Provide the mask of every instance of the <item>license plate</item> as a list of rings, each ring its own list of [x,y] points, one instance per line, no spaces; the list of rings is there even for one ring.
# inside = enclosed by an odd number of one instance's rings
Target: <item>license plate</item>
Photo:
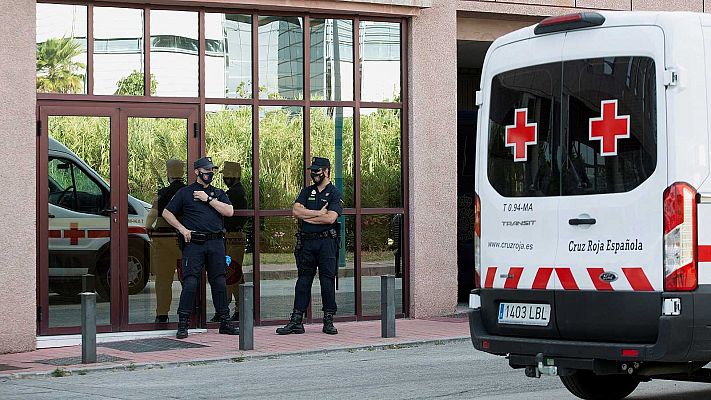
[[[528,325],[539,326],[547,326],[550,320],[551,308],[549,304],[504,303],[500,303],[498,319],[498,324]]]

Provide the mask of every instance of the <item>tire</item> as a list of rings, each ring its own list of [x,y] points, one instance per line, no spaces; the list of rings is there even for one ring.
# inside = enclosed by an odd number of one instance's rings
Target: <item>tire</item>
[[[136,245],[129,246],[128,253],[128,291],[129,295],[135,295],[141,293],[145,288],[150,277],[149,266],[146,261],[145,253],[143,247],[143,243],[141,240],[140,246]],[[110,301],[111,285],[110,256],[107,251],[100,259],[97,265],[96,289],[99,296],[106,301]]]
[[[595,375],[592,371],[578,370],[568,376],[561,376],[560,378],[565,387],[574,395],[585,400],[620,400],[625,398],[629,395],[636,389],[640,382],[638,377],[626,375]]]
[[[149,267],[146,261],[145,253],[143,247],[143,241],[140,241],[139,245],[130,245],[128,251],[128,289],[129,295],[135,295],[140,293],[143,291],[147,284],[150,273]]]

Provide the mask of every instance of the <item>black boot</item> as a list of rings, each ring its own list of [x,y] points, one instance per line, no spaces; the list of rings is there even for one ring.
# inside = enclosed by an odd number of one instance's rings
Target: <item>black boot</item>
[[[188,329],[190,321],[190,314],[178,314],[178,329],[176,335],[176,339],[184,339],[188,337]]]
[[[235,335],[239,335],[240,333],[239,328],[232,325],[229,320],[229,313],[225,315],[220,317],[220,323],[219,332],[220,334]]]
[[[323,327],[322,332],[327,334],[334,335],[338,333],[338,331],[333,324],[334,316],[335,312],[331,311],[324,311],[323,323]]]
[[[303,312],[296,310],[294,310],[291,315],[290,321],[283,327],[277,329],[276,333],[280,335],[295,334],[302,334],[306,332],[303,325]]]
[[[167,323],[169,322],[169,318],[168,315],[157,315],[155,319],[155,323]]]
[[[239,321],[239,315],[240,315],[238,310],[236,310],[230,319],[232,321]]]
[[[216,313],[209,321],[210,322],[221,322],[220,316]]]

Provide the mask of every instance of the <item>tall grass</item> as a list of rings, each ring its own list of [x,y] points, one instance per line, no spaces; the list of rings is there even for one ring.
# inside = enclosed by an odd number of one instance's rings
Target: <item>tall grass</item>
[[[261,209],[289,209],[304,183],[303,126],[303,107],[260,107],[260,116],[253,116],[250,106],[238,106],[206,113],[206,152],[218,166],[227,161],[239,162],[242,167],[242,182],[252,208],[252,117],[259,117],[259,188]],[[369,110],[373,112],[361,115],[361,199],[363,207],[402,207],[401,169],[400,110]],[[130,195],[150,203],[159,188],[166,185],[165,160],[172,158],[187,160],[187,128],[185,120],[160,118],[130,118],[128,145],[128,183]],[[108,182],[110,177],[110,152],[109,117],[66,117],[49,118],[49,134],[73,151]],[[310,113],[311,129],[311,156],[325,156],[335,161],[336,124],[342,124],[342,167],[344,200],[347,207],[354,207],[354,173],[356,168],[354,154],[354,126],[352,114],[346,108],[342,115],[334,108],[312,108]],[[284,252],[293,250],[296,223],[289,218],[262,219],[262,252]],[[393,235],[392,216],[381,216],[364,219],[363,250],[388,251],[387,239]],[[222,185],[221,175],[217,173],[215,185]],[[192,167],[188,166],[189,181],[193,180]]]

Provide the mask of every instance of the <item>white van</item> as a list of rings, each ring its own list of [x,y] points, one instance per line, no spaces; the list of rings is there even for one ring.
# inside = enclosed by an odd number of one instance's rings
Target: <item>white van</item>
[[[110,189],[102,177],[73,152],[56,140],[50,137],[48,145],[48,197],[49,237],[48,241],[49,259],[49,290],[62,296],[72,297],[81,292],[82,287],[81,276],[89,273],[96,276],[96,290],[104,300],[110,300],[110,218],[115,210],[110,209]],[[150,274],[150,240],[145,229],[145,219],[151,208],[149,204],[129,195],[128,200],[128,282],[129,294],[138,294],[146,287]]]
[[[558,375],[572,394],[584,399],[622,399],[631,393],[642,380],[669,379],[711,382],[711,371],[702,368],[711,360],[711,183],[710,175],[711,93],[711,16],[691,13],[592,12],[549,18],[534,26],[513,32],[493,42],[483,67],[478,126],[476,178],[476,268],[478,287],[470,295],[470,329],[475,349],[507,357],[511,367],[525,369],[526,376]]]

